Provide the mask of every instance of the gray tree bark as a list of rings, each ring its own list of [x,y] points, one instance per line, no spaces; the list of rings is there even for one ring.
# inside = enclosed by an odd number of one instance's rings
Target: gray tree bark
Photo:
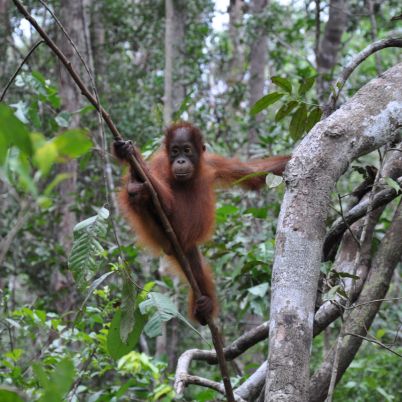
[[[77,182],[77,162],[73,160],[61,166],[61,171],[71,175],[70,179],[65,180],[60,187],[61,205],[61,219],[58,236],[60,242],[65,250],[71,249],[73,229],[76,223],[76,217],[75,213],[71,208],[74,204]],[[76,1],[62,0],[60,6],[60,19],[71,38],[81,53],[85,56],[85,45],[83,33],[86,29],[83,25],[83,6],[82,1]],[[73,112],[79,109],[81,102],[80,91],[63,66],[60,66],[60,95],[62,102],[62,106],[65,111]],[[79,59],[71,45],[60,30],[59,44],[61,49],[72,64],[78,71],[82,70]],[[80,118],[79,114],[73,114],[70,123],[70,128],[78,128],[80,123]]]
[[[67,254],[70,250],[72,245],[73,229],[77,220],[76,215],[72,208],[75,202],[77,187],[77,161],[73,160],[61,165],[59,169],[59,173],[66,173],[71,177],[64,181],[59,187],[59,193],[61,198],[59,211],[60,217],[60,222],[57,235],[59,242]],[[60,7],[60,21],[84,58],[88,60],[86,53],[84,31],[85,33],[84,20],[84,11],[83,0],[77,1],[61,0]],[[67,277],[63,275],[61,271],[57,269],[52,273],[51,282],[51,289],[57,294],[56,309],[60,312],[67,311],[78,301],[73,287],[73,279],[71,273],[68,273]],[[81,104],[81,95],[78,88],[64,67],[60,65],[59,73],[60,81],[60,96],[63,110],[71,113],[78,110]],[[61,49],[77,71],[82,71],[81,65],[78,57],[73,48],[62,32],[58,29],[58,41]],[[80,124],[80,115],[77,113],[73,113],[70,120],[69,128],[77,128]]]
[[[183,66],[183,62],[185,31],[186,3],[181,0],[165,0],[165,70],[164,93],[164,108],[163,112],[164,120],[164,125],[167,126],[171,123],[173,114],[180,106],[184,98],[185,90],[182,80]],[[165,324],[162,331],[162,335],[157,338],[156,345],[156,355],[168,354],[169,367],[173,368],[177,360],[178,331],[174,330],[168,331]],[[160,261],[159,270],[160,275],[166,275],[167,270],[163,261]],[[173,328],[177,327],[177,322],[172,321],[168,324]],[[169,348],[167,348],[167,343],[168,333],[170,333]]]
[[[249,94],[249,105],[250,107],[259,99],[264,95],[265,77],[265,73],[267,61],[267,36],[265,28],[261,25],[257,25],[258,29],[256,30],[254,39],[251,45],[250,52],[250,63]],[[249,144],[255,143],[258,132],[258,124],[264,119],[264,115],[260,113],[251,121],[252,126],[249,131]],[[256,18],[263,13],[268,3],[268,0],[253,0],[251,7],[253,18]]]
[[[101,6],[99,1],[95,1],[92,7],[91,30],[91,44],[94,68],[96,72],[96,79],[99,92],[102,93],[105,82],[105,55],[104,51],[105,43],[105,31],[101,13]]]
[[[330,196],[336,182],[353,160],[395,139],[398,128],[402,127],[402,64],[398,64],[376,79],[366,85],[352,98],[332,115],[317,124],[303,140],[294,152],[285,174],[285,182],[287,186],[278,223],[276,243],[276,253],[273,270],[270,321],[270,333],[266,395],[266,401],[307,401],[309,397],[309,360],[313,329],[314,310],[321,259],[323,241],[325,234],[325,223],[329,208]]]
[[[173,113],[178,109],[184,98],[185,89],[180,78],[183,65],[182,59],[184,39],[185,17],[185,3],[181,0],[165,0],[165,7],[166,12],[165,21],[165,69],[164,92],[164,122],[165,126],[171,122]]]
[[[320,101],[324,100],[329,89],[330,81],[325,75],[329,74],[336,64],[341,43],[342,36],[347,27],[348,16],[347,13],[347,0],[330,0],[329,9],[329,17],[325,27],[324,34],[318,46],[318,52],[316,55],[316,61],[318,74],[317,83],[317,93]]]
[[[8,12],[8,6],[9,0],[0,0],[0,39],[1,37],[0,44],[0,79],[1,77],[0,86],[1,89],[6,82],[5,79],[5,75],[8,57],[7,59],[7,53],[8,45],[7,41],[9,37],[10,33],[9,19]]]
[[[244,57],[243,48],[241,42],[241,26],[243,22],[243,12],[244,0],[231,0],[228,10],[229,14],[229,36],[231,41],[232,47],[232,56],[230,64],[228,82],[233,84],[241,81],[243,75]]]

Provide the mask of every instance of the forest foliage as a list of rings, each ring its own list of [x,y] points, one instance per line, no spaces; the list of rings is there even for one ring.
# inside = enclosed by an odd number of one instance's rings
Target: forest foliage
[[[175,401],[173,382],[176,360],[187,348],[211,349],[210,334],[187,319],[186,285],[160,270],[160,263],[135,244],[133,234],[115,206],[122,168],[109,153],[113,137],[93,107],[83,96],[73,110],[65,110],[59,61],[44,43],[38,46],[2,95],[0,114],[0,401]],[[372,42],[373,26],[364,0],[350,1],[347,21],[336,64],[324,74],[318,71],[314,54],[317,45],[315,3],[310,1],[272,1],[260,15],[253,15],[246,0],[242,20],[235,25],[240,42],[240,50],[233,45],[225,9],[216,11],[218,2],[199,0],[186,2],[182,23],[185,33],[176,80],[183,87],[183,95],[176,106],[172,118],[190,120],[204,132],[209,150],[228,156],[235,155],[244,158],[290,153],[323,116],[323,102],[335,88],[327,85],[324,96],[318,89],[322,78],[333,83],[349,60]],[[160,146],[163,130],[165,43],[165,3],[161,1],[88,1],[86,45],[90,50],[98,97],[125,138],[133,140],[147,157]],[[213,268],[220,301],[219,323],[227,343],[268,318],[277,218],[286,184],[270,181],[261,193],[246,193],[238,189],[218,193],[215,234],[202,249]],[[402,358],[374,344],[365,342],[335,391],[335,401],[401,401]],[[5,87],[27,53],[39,39],[10,1],[0,18],[7,22],[1,30],[0,89]],[[383,49],[379,61],[371,55],[352,75],[342,93],[341,103],[355,93],[360,87],[401,60],[400,48]],[[374,338],[402,353],[400,328],[402,317],[398,300],[384,303],[370,330]],[[338,218],[342,208],[342,196],[351,192],[364,178],[366,165],[380,166],[382,155],[375,153],[360,158],[338,183],[334,192],[328,226]],[[250,50],[259,27],[266,33],[267,64],[265,68],[264,93],[256,102],[249,102]],[[243,383],[267,357],[267,344],[262,342],[240,357],[231,368],[233,386]],[[395,30],[401,37],[401,24],[390,19],[401,11],[399,0],[375,2],[376,39],[382,39]],[[330,344],[334,343],[341,324],[339,320],[314,339],[310,371],[317,369]],[[60,29],[40,1],[23,2],[48,33],[60,43]],[[340,277],[327,262],[321,268],[332,285],[324,291],[323,301],[345,296]],[[398,198],[388,205],[378,222],[372,242],[376,250],[391,222]],[[187,388],[183,400],[211,401],[219,397],[212,389],[193,386]],[[221,380],[218,367],[196,361],[193,372],[217,381]],[[401,293],[400,271],[395,273],[387,298],[398,299]],[[67,239],[62,214],[66,209],[75,216],[74,229]],[[329,2],[321,2],[321,36],[328,18]],[[50,0],[46,3],[58,16],[62,1]],[[233,73],[233,58],[241,56],[240,77]],[[385,184],[400,192],[399,182],[389,178]],[[63,190],[74,180],[74,194],[64,195]],[[161,354],[157,339],[168,340]],[[90,78],[81,70],[90,87]]]

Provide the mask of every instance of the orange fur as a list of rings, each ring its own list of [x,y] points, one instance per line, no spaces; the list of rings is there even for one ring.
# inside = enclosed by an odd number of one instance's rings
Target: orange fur
[[[239,183],[244,188],[255,190],[261,188],[265,182],[265,176],[253,176],[240,181],[244,177],[257,172],[271,172],[281,175],[290,156],[279,156],[248,162],[241,162],[236,159],[230,159],[204,152],[203,140],[200,131],[188,123],[178,123],[168,128],[165,135],[165,142],[166,146],[155,154],[147,164],[135,150],[135,155],[148,170],[149,176],[188,260],[194,276],[203,295],[209,297],[212,303],[211,313],[214,317],[218,311],[218,304],[212,272],[199,252],[197,246],[207,241],[213,234],[215,214],[215,196],[214,189],[215,185],[227,186]],[[140,183],[134,171],[124,178],[124,185],[119,195],[119,201],[122,211],[137,234],[139,244],[149,248],[156,256],[164,253],[168,255],[169,265],[183,278],[184,274],[176,260],[169,241],[154,208],[151,200],[147,198],[147,191],[140,190],[133,198],[128,193],[127,187],[131,182]],[[169,159],[167,148],[175,139],[176,132],[180,129],[186,129],[199,158],[193,177],[189,180],[182,182],[174,178]],[[189,312],[191,317],[204,325],[206,321],[195,314],[197,305],[194,295],[190,291],[189,298]]]

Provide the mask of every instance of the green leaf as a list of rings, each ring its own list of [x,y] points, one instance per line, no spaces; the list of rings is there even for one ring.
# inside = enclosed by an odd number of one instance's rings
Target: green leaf
[[[30,163],[26,154],[20,153],[17,158],[10,159],[10,167],[18,176],[18,184],[23,191],[28,191],[36,197],[38,195],[38,191],[32,176],[32,171]]]
[[[265,219],[266,219],[268,214],[268,210],[267,207],[258,208],[254,207],[252,207],[247,209],[246,208],[245,213],[247,213],[252,214],[254,218]]]
[[[66,156],[72,158],[76,158],[84,154],[90,150],[92,146],[92,143],[87,134],[86,131],[79,129],[71,129],[73,130],[68,130],[57,136],[53,141],[57,148],[60,155]]]
[[[65,400],[65,395],[69,390],[73,382],[75,372],[73,363],[67,358],[65,358],[58,363],[48,377],[42,366],[38,364],[34,365],[34,373],[44,390],[45,391],[43,395],[39,400],[41,402],[61,402]]]
[[[29,109],[28,104],[22,101],[19,101],[19,102],[9,105],[15,109],[14,115],[23,123],[28,125],[29,121],[27,117],[28,111],[29,113]]]
[[[316,77],[312,76],[314,77],[311,77],[303,79],[303,80],[299,87],[298,94],[300,96],[302,96],[306,94],[311,88],[314,85]]]
[[[377,330],[376,333],[375,337],[378,339],[381,339],[386,334],[386,330],[382,328],[381,328]]]
[[[280,185],[283,181],[282,177],[280,176],[275,175],[271,173],[267,174],[267,175],[265,180],[268,187],[269,188],[274,188]]]
[[[64,111],[60,113],[55,117],[55,119],[56,123],[61,127],[65,128],[69,127],[70,122],[71,118],[71,113]]]
[[[156,337],[162,333],[162,327],[163,323],[168,321],[173,318],[177,318],[184,322],[192,329],[201,336],[197,330],[179,313],[176,306],[167,295],[155,292],[150,292],[147,299],[139,305],[140,311],[144,314],[149,314],[154,311],[152,315],[144,328],[145,333],[150,337]]]
[[[107,230],[107,220],[109,216],[109,211],[104,208],[99,208],[98,214],[79,223],[74,228],[74,238],[73,245],[69,259],[68,264],[74,275],[76,282],[80,289],[84,289],[87,285],[89,279],[99,268],[95,258],[104,251],[98,239],[102,240],[106,238]]]
[[[102,275],[94,281],[92,283],[89,288],[87,295],[81,305],[80,310],[83,310],[84,307],[90,297],[96,288],[100,286],[100,284],[104,282],[108,277],[116,272],[117,271],[109,271]]]
[[[262,283],[260,284],[255,286],[247,289],[248,292],[255,296],[260,297],[264,297],[268,291],[269,285],[268,283]]]
[[[91,105],[93,104],[89,104],[85,106],[79,110],[77,111],[81,114],[79,115],[83,115],[87,114],[92,111],[96,110],[95,106]]]
[[[287,79],[277,76],[275,76],[271,78],[271,81],[276,85],[283,89],[290,94],[291,94],[292,90],[292,86],[291,82]]]
[[[387,184],[390,188],[392,188],[398,193],[400,190],[401,192],[401,187],[398,182],[394,180],[390,177],[385,177],[385,180]]]
[[[28,129],[26,127],[14,114],[13,109],[3,103],[0,103],[0,137],[4,137],[0,141],[0,145],[4,145],[7,147],[11,145],[14,145],[27,155],[31,157],[33,150],[32,145]],[[0,152],[0,162],[4,163],[5,152],[4,149]]]
[[[320,121],[322,115],[322,111],[320,107],[315,107],[309,114],[307,119],[306,126],[306,132],[308,132],[314,127],[316,123]]]
[[[142,313],[138,307],[136,307],[133,319],[134,325],[125,342],[122,339],[121,333],[122,319],[122,313],[121,309],[117,310],[110,326],[107,338],[107,348],[108,352],[113,359],[117,360],[131,351],[132,351],[137,344],[146,323],[147,315]],[[155,285],[155,282],[148,282],[140,293],[136,298],[135,305],[137,306],[145,300],[148,294]]]
[[[155,401],[161,400],[162,396],[172,393],[173,390],[171,386],[167,384],[161,384],[155,388],[153,398]],[[171,400],[171,398],[170,398],[167,400]]]
[[[13,390],[14,389],[9,389],[5,386],[0,386],[0,401],[5,402],[24,402],[24,400],[19,396],[18,392]]]
[[[36,378],[42,388],[46,388],[48,386],[49,382],[49,380],[44,369],[43,368],[39,363],[34,363],[32,366],[33,371]]]
[[[138,342],[146,322],[146,315],[141,314],[141,312],[137,309],[134,316],[134,325],[132,331],[128,334],[126,344],[122,341],[120,332],[121,322],[121,317],[122,313],[120,309],[116,311],[116,312],[110,326],[107,338],[107,349],[109,354],[113,359],[117,360],[131,351],[132,351]]]
[[[275,116],[275,121],[279,121],[283,119],[285,117],[290,114],[290,112],[300,103],[297,101],[291,101],[287,102],[280,107]]]
[[[43,175],[45,175],[48,173],[55,162],[58,156],[58,150],[56,146],[53,141],[48,141],[41,146],[35,150],[35,152],[33,160]]]
[[[135,302],[136,290],[133,283],[133,278],[125,278],[123,285],[121,310],[122,312],[120,327],[120,334],[122,342],[126,344],[128,336],[132,331],[134,326],[134,320]],[[129,272],[128,275],[132,276],[132,272]]]
[[[50,196],[55,187],[62,182],[67,179],[73,176],[69,173],[59,173],[46,187],[43,193],[46,196]]]
[[[7,137],[3,134],[1,130],[0,131],[0,166],[2,166],[4,164],[7,154],[9,146],[9,144],[8,137]],[[0,119],[0,123],[1,125],[1,121]]]
[[[336,272],[335,277],[346,278],[350,278],[356,280],[360,279],[360,277],[356,275],[351,274],[346,272],[340,272],[334,271],[332,272]]]
[[[330,289],[324,296],[324,300],[332,300],[336,297],[335,296],[340,288],[340,286],[338,285],[336,285],[331,288]]]
[[[284,95],[283,93],[273,92],[258,100],[251,108],[250,113],[253,117],[269,106],[273,104],[283,97]]]
[[[53,204],[52,198],[44,196],[39,196],[36,201],[40,208],[44,210],[49,209]]]
[[[306,124],[307,114],[307,108],[306,106],[303,102],[299,107],[294,113],[290,122],[289,131],[291,138],[295,141],[296,141],[301,137],[304,132]]]

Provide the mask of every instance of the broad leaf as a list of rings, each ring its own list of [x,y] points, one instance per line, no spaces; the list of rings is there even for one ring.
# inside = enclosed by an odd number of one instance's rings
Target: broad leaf
[[[107,231],[107,220],[110,212],[104,208],[100,208],[98,214],[77,224],[74,229],[74,238],[73,245],[68,262],[69,266],[73,273],[77,284],[82,290],[87,286],[89,278],[97,271],[98,265],[96,261],[97,256],[103,252],[103,248],[99,242],[99,240],[105,239]]]
[[[122,296],[122,302],[121,306],[122,316],[120,326],[120,334],[122,342],[126,343],[128,336],[132,330],[134,326],[134,312],[136,307],[135,302],[136,290],[133,283],[132,273],[128,271],[128,275],[130,275],[130,278],[125,278],[123,285]]]
[[[298,101],[289,101],[281,106],[277,112],[275,116],[275,120],[278,121],[282,120],[285,117],[291,113],[292,111],[299,103]]]
[[[305,78],[300,85],[298,92],[298,95],[301,96],[305,95],[311,88],[314,85],[315,81],[315,77],[308,77],[310,78]]]
[[[155,292],[150,292],[147,299],[139,305],[140,311],[144,314],[149,314],[153,311],[154,312],[144,328],[145,333],[150,337],[155,337],[162,334],[162,324],[173,318],[177,318],[186,323],[191,328],[201,336],[197,330],[179,313],[176,306],[169,297],[163,294]]]
[[[260,99],[251,107],[250,113],[253,117],[269,106],[273,104],[283,97],[285,95],[282,93],[274,92],[265,96]]]
[[[302,103],[293,115],[290,123],[289,130],[291,138],[295,141],[296,141],[301,137],[304,132],[306,125],[307,113],[307,109],[306,104]]]
[[[0,401],[5,402],[24,402],[24,400],[19,396],[18,392],[11,389],[7,389],[5,386],[1,386],[0,389]]]
[[[27,155],[31,157],[33,150],[28,128],[15,116],[13,109],[3,103],[0,103],[0,148],[2,148],[0,152],[0,164],[4,163],[7,147],[14,145]]]
[[[138,342],[147,320],[147,315],[142,313],[138,307],[139,304],[145,300],[149,292],[154,286],[156,282],[149,282],[144,286],[144,290],[137,295],[134,306],[137,306],[131,319],[133,322],[132,330],[127,335],[125,340],[123,341],[121,332],[122,324],[122,313],[121,308],[117,310],[110,326],[107,338],[107,349],[111,357],[116,360],[120,358],[134,349]]]
[[[268,283],[262,283],[260,284],[255,286],[247,289],[249,293],[250,293],[255,296],[260,297],[264,297],[268,291],[269,285]]]
[[[68,130],[57,136],[53,141],[57,147],[59,154],[65,156],[72,158],[76,158],[84,154],[90,150],[92,146],[92,143],[87,134],[84,130],[78,129],[71,129],[73,130]]]
[[[39,168],[42,174],[45,175],[49,172],[51,168],[56,161],[58,156],[58,150],[56,146],[53,141],[46,142],[35,150],[34,161]]]
[[[273,174],[269,174],[266,176],[266,180],[265,180],[268,187],[269,188],[274,188],[280,185],[283,181],[282,177]]]
[[[291,82],[287,79],[277,76],[275,76],[271,78],[271,81],[276,85],[283,89],[290,94],[291,94],[292,90],[292,86]]]
[[[35,368],[35,374],[45,391],[43,395],[39,400],[41,402],[61,402],[65,400],[66,393],[69,391],[73,381],[75,372],[73,363],[69,359],[65,358],[58,363],[48,377],[42,367],[37,364]]]
[[[322,111],[320,107],[315,107],[309,114],[307,119],[306,126],[306,132],[308,132],[314,127],[316,123],[320,121],[322,115]]]

